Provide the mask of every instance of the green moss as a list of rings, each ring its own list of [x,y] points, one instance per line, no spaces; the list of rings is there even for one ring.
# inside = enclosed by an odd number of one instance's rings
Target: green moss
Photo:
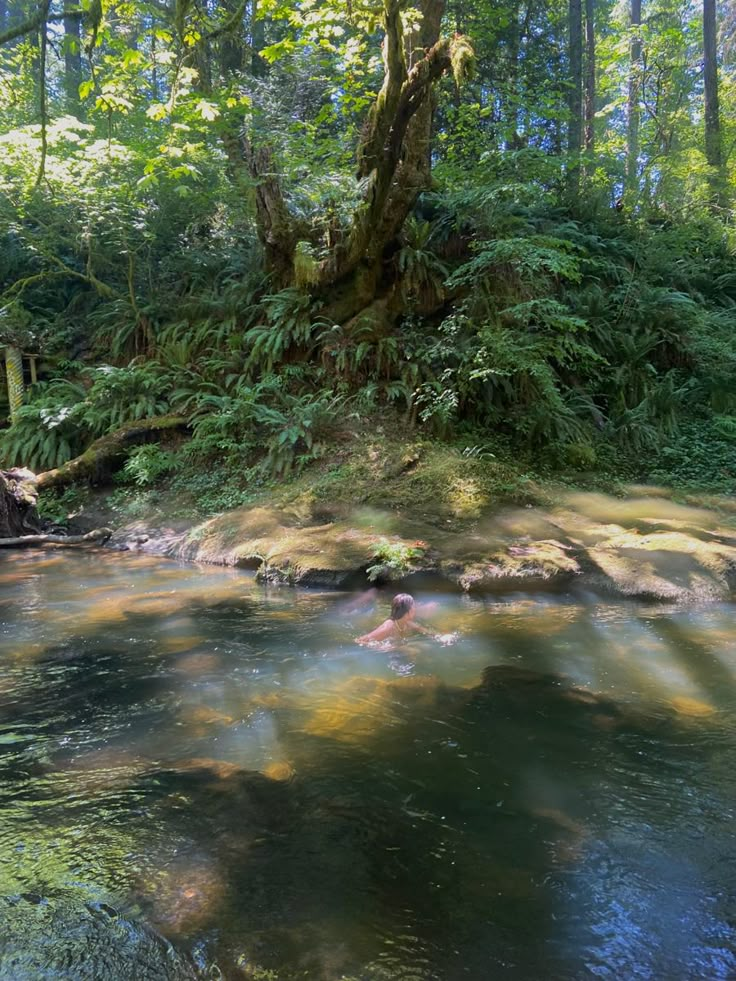
[[[456,446],[420,440],[407,440],[393,435],[380,434],[357,439],[348,451],[341,451],[337,460],[333,456],[327,465],[310,471],[286,486],[276,490],[275,499],[282,505],[290,505],[306,511],[328,507],[339,512],[341,508],[358,504],[403,513],[433,524],[459,526],[475,521],[485,512],[507,503],[538,503],[549,499],[537,477],[496,459],[470,459]]]

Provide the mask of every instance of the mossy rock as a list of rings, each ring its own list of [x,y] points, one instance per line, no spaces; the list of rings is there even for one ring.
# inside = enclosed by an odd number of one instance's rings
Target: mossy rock
[[[591,581],[597,580],[597,584],[619,595],[680,602],[695,602],[725,599],[730,595],[736,578],[736,547],[720,540],[703,540],[692,535],[679,532],[659,532],[643,535],[630,530],[611,537],[590,549],[587,554],[599,572],[598,576],[591,575]]]
[[[166,940],[149,927],[121,916],[111,907],[103,903],[86,903],[70,898],[48,898],[31,894],[0,898],[0,981],[48,981],[72,978],[76,981],[193,981],[200,976],[192,963]]]
[[[465,592],[497,591],[506,587],[521,588],[538,588],[551,585],[556,587],[580,574],[582,569],[575,550],[557,541],[541,541],[509,546],[506,551],[497,551],[481,561],[476,561],[461,568],[457,580]],[[447,563],[446,568],[450,576],[453,563]]]
[[[263,507],[239,509],[214,518],[190,531],[186,538],[169,549],[168,554],[179,559],[257,569],[259,581],[294,585],[348,588],[365,582],[367,569],[373,564],[377,546],[386,541],[385,526],[377,514],[371,521],[361,512],[355,515],[356,520],[342,520],[316,524],[304,523],[293,513]],[[416,544],[415,538],[404,538],[400,535],[391,535],[391,543],[409,550]]]

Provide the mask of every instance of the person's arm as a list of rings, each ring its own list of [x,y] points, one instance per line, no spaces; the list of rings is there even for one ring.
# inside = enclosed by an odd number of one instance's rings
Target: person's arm
[[[384,640],[392,636],[394,632],[394,623],[390,618],[371,632],[356,639],[357,644],[364,644],[372,642],[376,642]]]
[[[423,626],[416,621],[412,621],[410,624],[411,629],[420,633],[426,636],[436,637],[436,632],[430,629]]]

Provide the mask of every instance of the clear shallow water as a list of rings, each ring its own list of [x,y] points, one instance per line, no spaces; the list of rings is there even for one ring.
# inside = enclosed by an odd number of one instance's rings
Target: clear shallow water
[[[142,918],[225,976],[325,979],[735,978],[736,974],[736,629],[731,605],[684,609],[604,602],[592,597],[516,595],[482,601],[434,595],[422,618],[440,632],[460,631],[457,645],[445,649],[423,640],[396,653],[359,649],[350,640],[383,617],[387,597],[367,598],[363,607],[344,594],[262,589],[243,573],[174,564],[113,552],[0,555],[0,895],[78,896]]]

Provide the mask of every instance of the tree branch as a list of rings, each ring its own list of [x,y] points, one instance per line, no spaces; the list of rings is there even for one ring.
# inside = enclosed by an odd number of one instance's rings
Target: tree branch
[[[48,110],[46,84],[47,56],[48,39],[47,35],[50,4],[50,0],[44,0],[41,11],[42,17],[39,27],[40,31],[40,44],[39,65],[40,69],[39,90],[39,104],[41,131],[41,152],[35,187],[39,186],[45,175],[46,162],[48,150]]]
[[[472,49],[466,37],[459,35],[449,39],[437,40],[413,66],[407,74],[404,66],[403,79],[398,89],[390,79],[391,70],[369,118],[370,132],[365,135],[359,154],[359,170],[367,182],[363,203],[355,212],[345,248],[323,261],[320,267],[320,283],[324,286],[341,279],[355,269],[363,259],[376,260],[386,243],[386,238],[377,231],[381,227],[400,227],[427,176],[417,164],[417,154],[425,154],[427,158],[431,111],[428,103],[433,85],[442,75],[451,70],[457,79],[468,72],[472,58]],[[411,144],[422,142],[422,146],[406,146],[410,125],[425,104],[428,112],[420,125],[414,127]],[[396,180],[403,161],[408,162],[407,173],[419,177],[417,181]],[[390,216],[386,213],[392,199],[402,199],[402,208]]]
[[[383,85],[369,113],[358,150],[358,177],[364,178],[370,175],[379,165],[403,85],[407,75],[400,10],[400,0],[384,0],[384,22],[385,36],[383,45],[385,72]]]
[[[60,22],[66,18],[73,19],[84,19],[86,13],[82,9],[72,10],[46,16],[45,11],[47,5],[43,4],[39,11],[27,20],[7,30],[0,35],[0,46],[8,43],[33,32],[39,28],[43,22]]]
[[[250,0],[242,0],[236,9],[223,23],[206,34],[202,36],[202,41],[210,41],[230,32],[240,24],[242,24],[243,19]]]

